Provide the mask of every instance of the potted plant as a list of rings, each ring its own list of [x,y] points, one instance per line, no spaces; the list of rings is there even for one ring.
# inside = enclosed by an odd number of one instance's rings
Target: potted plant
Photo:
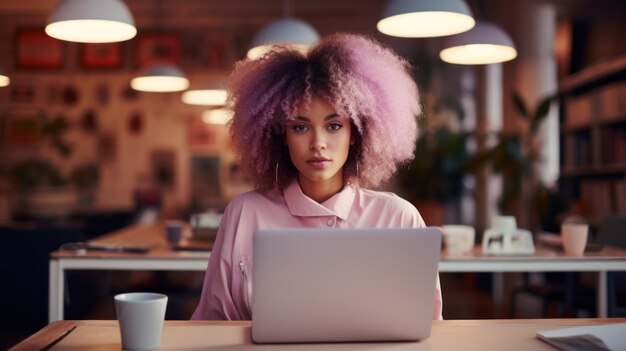
[[[75,209],[79,202],[79,192],[88,189],[93,189],[98,180],[98,171],[95,165],[80,166],[72,173],[71,178],[63,175],[51,161],[38,157],[31,158],[19,161],[10,167],[6,173],[9,177],[17,194],[17,214],[37,218],[57,218],[67,216]],[[42,135],[53,150],[63,157],[70,157],[73,147],[62,138],[69,127],[63,116],[59,116],[48,121],[42,116],[41,127]]]
[[[466,167],[469,156],[466,146],[468,135],[462,131],[460,122],[464,119],[465,113],[460,97],[465,93],[462,85],[458,83],[458,75],[452,66],[428,54],[415,56],[416,75],[415,79],[420,83],[420,100],[424,116],[418,119],[419,135],[416,146],[414,159],[400,170],[397,178],[400,188],[399,193],[415,205],[428,225],[443,225],[449,208],[458,213],[459,208],[459,200],[464,191],[463,179],[467,172]],[[448,220],[457,221],[458,219],[448,218]]]
[[[38,158],[32,158],[16,163],[9,173],[19,196],[17,207],[18,213],[33,217],[46,218],[62,217],[68,214],[73,210],[77,200],[77,195],[73,188],[69,186],[67,181],[53,164],[46,160]]]
[[[399,179],[403,196],[416,205],[428,225],[444,225],[445,209],[446,203],[459,198],[463,192],[463,178],[466,174],[466,166],[469,156],[466,146],[466,135],[452,131],[447,125],[440,125],[430,130],[422,126],[421,130],[425,131],[420,136],[417,141],[414,159],[399,172]]]
[[[519,118],[520,126],[515,133],[499,133],[497,143],[491,148],[473,158],[469,163],[469,168],[474,170],[488,165],[496,173],[502,174],[504,178],[502,193],[498,206],[503,213],[514,214],[521,212],[526,212],[519,221],[525,226],[536,229],[540,227],[546,220],[553,207],[558,206],[557,195],[554,190],[549,188],[542,184],[538,176],[541,145],[539,134],[539,126],[548,114],[551,104],[556,96],[549,96],[542,99],[534,109],[530,109],[521,97],[515,91],[512,96],[513,102]]]
[[[95,189],[99,181],[99,169],[97,165],[92,163],[87,163],[74,168],[70,176],[70,180],[78,190],[80,196],[79,200],[81,208],[90,208],[95,202]]]

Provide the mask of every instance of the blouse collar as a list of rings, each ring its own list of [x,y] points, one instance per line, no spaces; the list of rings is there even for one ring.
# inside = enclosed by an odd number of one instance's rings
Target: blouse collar
[[[356,194],[356,190],[354,186],[346,184],[342,190],[321,204],[308,197],[303,193],[297,180],[293,180],[283,191],[284,197],[291,214],[295,216],[309,217],[320,216],[336,216],[344,220],[346,220],[352,207]]]

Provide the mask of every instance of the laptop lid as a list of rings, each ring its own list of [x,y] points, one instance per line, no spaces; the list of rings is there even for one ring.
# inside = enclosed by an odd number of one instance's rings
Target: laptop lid
[[[438,227],[423,228],[385,229],[299,229],[260,230],[254,235],[253,254],[254,293],[252,297],[252,339],[258,343],[330,342],[365,341],[411,341],[425,339],[430,335],[436,278],[441,244],[441,233]]]

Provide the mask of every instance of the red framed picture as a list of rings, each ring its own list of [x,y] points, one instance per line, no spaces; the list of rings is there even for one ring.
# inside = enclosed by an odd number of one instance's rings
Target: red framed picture
[[[81,45],[81,67],[88,69],[113,69],[122,67],[123,48],[123,44],[118,42],[112,43],[90,43]]]
[[[181,40],[179,35],[175,33],[159,33],[157,34],[143,34],[139,36],[136,41],[136,63],[138,67],[145,67],[160,62],[165,62],[180,65],[181,53]]]
[[[174,150],[166,149],[162,149],[160,150],[152,150],[150,157],[151,161],[152,175],[153,179],[160,187],[171,188],[176,184],[176,154]]]
[[[5,112],[0,120],[0,145],[15,146],[36,146],[43,140],[43,128],[41,111],[34,109],[27,109],[25,110],[19,110],[15,111],[11,110]]]
[[[64,63],[64,42],[53,38],[47,35],[43,29],[36,29],[29,28],[18,30],[16,36],[16,46],[15,55],[16,67],[22,69],[59,69],[63,67]]]
[[[187,133],[189,146],[193,148],[198,148],[209,149],[217,147],[218,143],[217,138],[217,132],[214,126],[205,123],[198,117],[189,117],[187,120]]]

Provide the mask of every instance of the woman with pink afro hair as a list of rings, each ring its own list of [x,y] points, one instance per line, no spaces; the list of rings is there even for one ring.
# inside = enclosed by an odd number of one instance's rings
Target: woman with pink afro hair
[[[417,87],[410,74],[410,65],[390,49],[365,36],[350,34],[335,34],[324,38],[306,53],[280,46],[257,60],[243,60],[236,65],[230,79],[228,104],[235,113],[231,125],[232,139],[243,169],[253,181],[257,189],[234,198],[225,209],[208,265],[201,297],[192,319],[250,319],[250,304],[252,292],[252,237],[258,229],[324,227],[331,228],[413,228],[425,226],[423,219],[413,205],[392,193],[370,190],[365,186],[377,186],[391,177],[400,165],[413,157],[417,132],[416,120],[421,112]],[[432,319],[442,319],[442,305],[440,285],[438,278],[434,287],[435,301]]]
[[[353,180],[364,186],[377,186],[392,176],[399,165],[412,159],[417,135],[416,118],[421,112],[417,87],[410,74],[410,65],[391,50],[366,37],[346,34],[335,34],[327,37],[307,54],[294,50],[283,50],[271,52],[258,61],[242,61],[236,67],[231,77],[229,100],[235,115],[231,131],[243,168],[252,179],[258,189],[269,189],[276,185],[283,186],[298,173],[286,156],[283,135],[286,122],[294,117],[298,103],[309,102],[314,94],[332,104],[337,110],[349,117],[356,129],[357,141],[346,165],[345,180]],[[280,171],[277,185],[275,168],[278,163]]]

